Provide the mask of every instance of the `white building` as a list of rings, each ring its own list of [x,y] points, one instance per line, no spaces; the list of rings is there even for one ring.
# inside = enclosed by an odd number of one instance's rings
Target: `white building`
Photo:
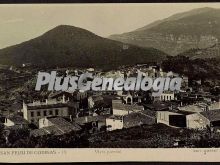
[[[45,117],[58,116],[68,116],[69,114],[69,109],[66,101],[64,100],[60,101],[52,100],[47,100],[44,102],[35,102],[27,104],[23,103],[23,118],[27,120],[27,121],[36,125],[38,125],[39,118],[40,119]]]
[[[112,103],[113,115],[116,115],[121,116],[130,114],[130,113],[142,111],[144,110],[144,107],[142,106],[132,104],[132,105],[127,104],[123,104],[121,100],[113,100]]]
[[[114,131],[112,130],[122,129],[123,127],[123,116],[112,116],[108,118],[106,118],[106,126],[108,131]]]
[[[174,92],[170,92],[166,91],[162,93],[160,97],[160,100],[163,101],[168,101],[175,100],[175,97]]]
[[[208,119],[199,113],[185,112],[180,111],[176,112],[166,111],[158,111],[157,114],[157,123],[161,123],[165,124],[169,126],[178,127],[183,127],[193,129],[203,129],[208,127],[206,126],[211,124],[210,123]]]
[[[143,124],[145,124],[150,125],[155,124],[156,121],[155,114],[151,114],[147,111],[139,111],[141,112],[136,112],[132,113],[122,116],[118,116],[114,115],[110,117],[106,118],[106,126],[108,131],[111,131],[124,128],[129,128],[142,125]]]

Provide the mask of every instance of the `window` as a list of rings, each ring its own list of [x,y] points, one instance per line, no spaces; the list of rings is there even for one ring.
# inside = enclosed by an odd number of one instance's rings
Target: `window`
[[[59,115],[59,110],[57,108],[55,111],[55,115]]]
[[[31,119],[31,123],[34,123],[34,119]]]
[[[34,117],[34,112],[31,112],[31,117]]]
[[[44,116],[47,116],[47,111],[44,111]]]
[[[53,111],[51,109],[49,112],[49,115],[53,115]]]
[[[37,113],[37,116],[40,116],[41,114],[39,110]]]
[[[171,96],[170,95],[170,100],[172,100]]]

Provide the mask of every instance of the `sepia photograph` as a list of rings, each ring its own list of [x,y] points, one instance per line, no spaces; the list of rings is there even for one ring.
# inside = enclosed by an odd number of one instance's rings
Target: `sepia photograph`
[[[78,149],[122,149],[161,149],[220,148],[220,3],[174,3],[112,4],[100,4],[0,4],[0,141],[0,156],[9,154],[5,149],[12,148],[43,149],[61,148]],[[100,154],[101,150],[95,150]]]

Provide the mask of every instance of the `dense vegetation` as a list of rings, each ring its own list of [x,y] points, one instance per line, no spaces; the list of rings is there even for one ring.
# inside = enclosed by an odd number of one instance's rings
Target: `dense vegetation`
[[[167,59],[162,62],[162,68],[166,71],[171,71],[182,74],[186,75],[190,78],[200,80],[198,79],[206,80],[204,79],[215,80],[220,80],[220,59],[195,59],[193,60],[188,57],[182,56],[177,56],[173,57],[169,56]]]
[[[11,147],[15,148],[19,147],[26,148],[45,148],[89,148],[87,147],[112,148],[118,147],[123,148],[158,148],[181,147],[220,147],[219,134],[213,134],[207,130],[201,131],[176,128],[172,128],[161,124],[157,124],[151,126],[147,125],[126,129],[118,130],[110,132],[102,132],[91,135],[87,131],[83,131],[79,133],[71,133],[59,136],[49,135],[41,137],[29,137],[29,131],[24,129],[14,131],[12,130],[9,135],[0,129],[1,134],[0,139],[0,147],[6,148]],[[174,144],[178,142],[177,146]],[[8,137],[6,141],[6,136]]]

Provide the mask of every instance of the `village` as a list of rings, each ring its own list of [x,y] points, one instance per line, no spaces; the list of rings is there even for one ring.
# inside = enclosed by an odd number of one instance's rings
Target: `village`
[[[100,77],[124,78],[131,77],[135,77],[142,72],[143,77],[147,76],[155,79],[159,77],[169,78],[182,77],[182,82],[180,91],[165,91],[159,96],[152,96],[152,90],[146,91],[96,91],[88,90],[90,91],[75,90],[74,92],[66,91],[55,91],[48,93],[47,99],[24,99],[21,108],[18,106],[17,110],[9,113],[1,113],[1,121],[5,131],[7,132],[5,136],[7,140],[11,130],[17,130],[24,129],[28,130],[30,137],[43,137],[48,135],[55,136],[61,136],[73,132],[77,133],[87,131],[90,135],[106,132],[112,132],[132,128],[144,125],[154,125],[161,124],[176,129],[184,128],[185,129],[201,131],[208,130],[220,134],[220,101],[219,97],[212,94],[206,89],[205,91],[201,86],[201,81],[195,81],[192,83],[198,83],[196,87],[191,85],[193,80],[189,80],[187,76],[172,72],[166,72],[159,66],[152,66],[144,64],[140,64],[135,66],[122,68],[106,72],[102,72],[91,68],[83,70],[63,70],[63,74],[68,74],[72,76],[80,76],[80,73],[88,72]]]

